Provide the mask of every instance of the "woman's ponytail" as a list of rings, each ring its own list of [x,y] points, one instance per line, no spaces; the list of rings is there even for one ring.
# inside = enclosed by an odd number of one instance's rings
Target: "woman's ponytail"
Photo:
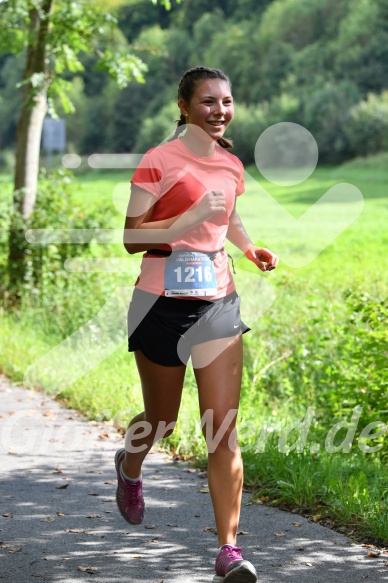
[[[221,138],[217,140],[217,143],[222,147],[226,149],[234,147],[232,141],[225,138]]]
[[[177,120],[177,128],[172,138],[169,140],[167,141],[172,141],[174,140],[184,131],[186,123],[187,123],[186,118],[182,112],[179,120]]]

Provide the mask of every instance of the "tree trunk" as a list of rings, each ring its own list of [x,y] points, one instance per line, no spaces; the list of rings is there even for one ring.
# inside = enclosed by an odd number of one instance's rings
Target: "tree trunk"
[[[16,162],[14,185],[13,216],[9,234],[9,251],[8,260],[9,290],[12,303],[19,303],[21,292],[21,288],[26,276],[26,254],[27,244],[24,234],[35,205],[38,179],[40,147],[43,123],[47,110],[47,90],[51,81],[47,37],[54,0],[41,0],[40,13],[35,9],[30,9],[30,40],[27,50],[27,56],[25,69],[23,77],[23,101],[17,128],[17,139]],[[35,87],[30,80],[33,75],[40,75],[39,88]]]
[[[34,97],[33,104],[31,107],[25,106],[22,108],[17,128],[17,147],[16,164],[14,186],[15,191],[22,191],[21,196],[18,196],[16,202],[17,209],[26,220],[31,216],[35,205],[39,168],[40,145],[44,118],[47,111],[47,104],[46,91],[43,91]]]

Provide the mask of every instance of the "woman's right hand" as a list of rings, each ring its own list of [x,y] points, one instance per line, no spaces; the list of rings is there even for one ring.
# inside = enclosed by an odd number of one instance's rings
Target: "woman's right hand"
[[[221,212],[226,212],[226,199],[225,195],[223,191],[210,191],[205,194],[197,205],[192,209],[195,215],[199,222],[202,222],[210,217],[216,213]]]
[[[189,229],[190,229],[202,223],[214,214],[222,212],[226,212],[226,198],[223,191],[212,191],[204,194],[200,200],[195,202],[187,211],[175,218],[171,225],[166,231],[166,240],[162,241],[165,243],[170,243],[180,236]]]

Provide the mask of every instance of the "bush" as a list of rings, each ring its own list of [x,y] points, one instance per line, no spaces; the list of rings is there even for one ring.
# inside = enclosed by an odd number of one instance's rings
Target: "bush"
[[[12,187],[10,183],[5,184],[1,183],[0,214],[0,297],[4,292],[6,283],[7,273],[8,245],[8,235],[10,211],[10,203],[12,195]]]
[[[345,411],[351,412],[355,407],[359,406],[363,408],[360,420],[364,424],[376,421],[388,422],[388,411],[386,401],[386,396],[388,388],[388,369],[386,365],[388,354],[388,330],[386,325],[388,314],[388,298],[378,301],[373,299],[365,292],[357,292],[350,290],[344,294],[347,304],[350,309],[350,314],[346,322],[335,329],[336,336],[339,340],[336,351],[338,356],[334,359],[326,359],[325,376],[322,380],[323,390],[320,400],[322,406],[329,407],[335,415]],[[338,386],[341,386],[341,401],[338,400]]]
[[[169,104],[165,105],[155,117],[145,119],[141,127],[135,146],[134,151],[138,153],[145,153],[148,149],[156,147],[158,145],[177,129],[175,121],[180,118],[180,113],[176,103],[171,101]]]
[[[14,171],[16,160],[15,154],[13,150],[10,150],[6,149],[2,151],[0,151],[0,170],[4,172],[11,173],[15,172]]]
[[[235,116],[226,133],[226,137],[230,138],[233,142],[233,153],[239,157],[244,164],[250,164],[254,162],[254,152],[256,143],[260,135],[267,127],[267,119],[266,121],[268,107],[266,105],[262,106],[252,106],[248,107],[235,104]]]
[[[3,236],[0,240],[0,268],[3,276],[0,283],[0,294],[3,298],[5,307],[11,307],[12,299],[9,295],[9,284],[7,280],[8,236],[11,225],[20,235],[20,244],[25,250],[24,258],[25,262],[24,280],[18,283],[18,294],[21,300],[21,310],[26,311],[30,310],[33,318],[46,318],[46,331],[66,336],[88,319],[90,312],[98,310],[102,299],[111,293],[111,285],[107,290],[104,281],[96,273],[88,273],[78,276],[66,270],[63,263],[70,257],[93,257],[93,236],[88,243],[76,244],[71,242],[70,236],[62,243],[49,242],[42,244],[27,243],[24,234],[27,229],[102,229],[111,227],[112,207],[99,207],[98,212],[74,205],[72,193],[73,189],[71,174],[67,171],[61,169],[48,175],[44,170],[39,181],[36,205],[32,217],[18,226],[14,219],[19,215],[13,214],[11,205],[4,205],[0,211],[0,219],[3,229]]]
[[[388,150],[388,91],[384,91],[381,95],[369,94],[367,98],[351,108],[347,124],[343,128],[349,142],[352,154],[365,156],[386,150]]]
[[[360,100],[360,94],[354,83],[345,80],[336,84],[328,82],[323,86],[307,92],[303,97],[303,111],[301,123],[312,133],[318,143],[320,160],[324,162],[337,163],[349,157],[349,146],[345,128],[349,119],[349,110]]]
[[[316,409],[316,427],[319,433],[326,434],[328,429],[345,416],[351,417],[356,408],[362,408],[358,424],[360,432],[367,424],[375,421],[388,423],[388,411],[386,400],[388,385],[388,369],[386,365],[388,354],[388,331],[386,324],[388,313],[388,299],[375,299],[370,297],[366,291],[350,289],[343,293],[347,315],[340,321],[334,313],[331,319],[322,314],[306,320],[301,329],[297,347],[293,350],[291,356],[259,377],[260,391],[275,401],[290,397],[294,408],[307,403],[313,404]]]

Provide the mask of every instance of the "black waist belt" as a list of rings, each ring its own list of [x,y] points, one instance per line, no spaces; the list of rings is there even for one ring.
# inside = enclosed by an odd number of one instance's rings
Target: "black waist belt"
[[[165,250],[158,249],[151,249],[146,252],[149,254],[159,256],[168,257],[174,252]],[[209,256],[211,260],[213,260],[216,254],[222,251],[224,251],[224,247],[219,250],[210,252],[203,251],[199,251]],[[236,274],[236,272],[234,266],[233,258],[232,256],[228,254],[228,257],[231,259],[232,263],[233,273]],[[186,250],[179,250],[175,252],[184,251]]]
[[[148,254],[160,256],[164,256],[166,257],[171,255],[171,251],[156,249],[151,249],[145,252]]]

